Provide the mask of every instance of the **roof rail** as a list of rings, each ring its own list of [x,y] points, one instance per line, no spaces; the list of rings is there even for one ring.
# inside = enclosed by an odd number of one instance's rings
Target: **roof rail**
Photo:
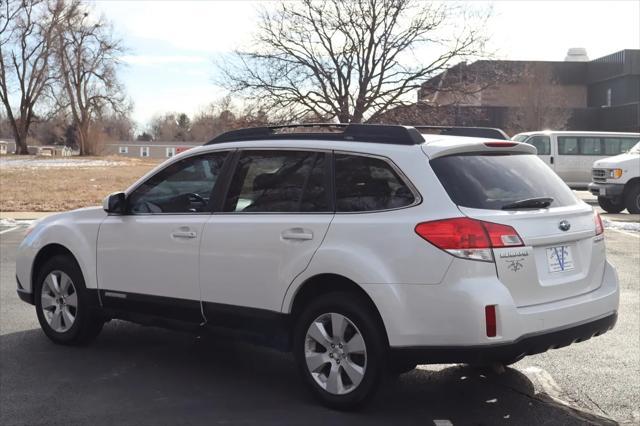
[[[245,141],[260,139],[276,140],[291,139],[337,140],[380,143],[402,145],[414,145],[423,143],[424,139],[420,133],[412,127],[395,125],[359,124],[327,123],[306,123],[302,124],[283,125],[247,128],[229,131],[218,136],[204,145],[208,145],[226,142]],[[323,130],[308,132],[295,132],[295,128]]]
[[[435,132],[437,134],[454,136],[473,137],[478,137],[505,140],[510,140],[509,136],[502,130],[497,128],[481,127],[448,126],[415,125],[413,127],[422,133],[429,133],[429,131]]]

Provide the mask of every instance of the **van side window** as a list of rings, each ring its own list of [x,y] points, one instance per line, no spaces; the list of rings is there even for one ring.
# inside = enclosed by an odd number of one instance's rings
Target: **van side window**
[[[607,137],[603,139],[604,141],[604,149],[605,155],[610,156],[617,155],[628,151],[637,143],[638,139],[630,138],[623,138]]]
[[[387,162],[381,159],[364,156],[341,154],[335,153],[335,162],[336,212],[353,212],[376,211],[403,207],[412,204],[415,200],[413,193],[404,183],[399,176]]]
[[[579,155],[578,148],[578,137],[558,137],[558,153],[561,155]]]
[[[577,137],[573,136],[569,137],[558,137],[558,151],[560,155],[573,155],[600,156],[604,155],[602,143],[602,139],[599,137]]]
[[[541,135],[539,136],[533,136],[525,141],[527,143],[536,147],[538,155],[550,155],[550,137]]]

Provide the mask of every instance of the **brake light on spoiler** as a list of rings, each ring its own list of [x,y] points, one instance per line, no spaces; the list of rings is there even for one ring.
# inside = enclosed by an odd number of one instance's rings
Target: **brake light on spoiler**
[[[415,228],[415,232],[426,241],[456,257],[467,259],[491,262],[494,260],[492,250],[493,248],[518,247],[525,245],[515,230],[511,226],[472,219],[467,217],[460,217],[419,223]]]

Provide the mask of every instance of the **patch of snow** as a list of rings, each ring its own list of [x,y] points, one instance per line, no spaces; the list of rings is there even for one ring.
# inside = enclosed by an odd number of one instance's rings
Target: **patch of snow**
[[[632,222],[612,221],[602,217],[603,224],[605,228],[609,229],[626,230],[624,231],[640,232],[640,222]]]
[[[0,168],[18,168],[35,169],[42,168],[46,169],[51,168],[79,168],[106,167],[117,166],[126,164],[125,162],[121,161],[72,158],[65,158],[46,159],[36,158],[0,158]]]
[[[0,226],[5,227],[26,226],[27,226],[34,222],[36,220],[19,220],[7,218],[0,218]]]

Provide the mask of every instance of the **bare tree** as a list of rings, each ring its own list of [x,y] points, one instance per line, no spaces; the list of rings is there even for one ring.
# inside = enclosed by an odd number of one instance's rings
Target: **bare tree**
[[[97,138],[92,138],[91,124],[96,118],[107,111],[116,114],[125,114],[129,109],[123,88],[117,78],[117,71],[124,49],[119,40],[114,38],[111,25],[102,17],[92,16],[91,10],[79,0],[73,0],[66,8],[63,21],[56,34],[56,61],[59,71],[62,88],[58,93],[59,103],[70,112],[76,131],[76,137],[81,155],[92,155],[98,153]]]
[[[518,77],[521,102],[518,107],[509,108],[505,127],[514,134],[524,131],[548,129],[559,130],[565,129],[573,113],[569,106],[567,95],[558,81],[550,65],[542,62],[538,63],[534,62],[526,65]]]
[[[48,9],[43,0],[1,0],[0,6],[0,100],[3,105],[15,139],[17,154],[27,154],[27,138],[30,127],[36,117],[36,107],[44,98],[54,78],[51,68],[53,38],[62,10],[62,2],[53,3]],[[12,104],[17,104],[16,110]]]
[[[219,65],[224,76],[220,82],[233,92],[244,93],[270,111],[286,111],[292,120],[308,115],[331,118],[344,122],[359,122],[372,120],[392,107],[414,101],[406,96],[419,87],[422,82],[457,62],[481,54],[484,47],[483,25],[490,12],[472,13],[458,5],[445,2],[431,3],[412,0],[356,0],[352,1],[330,0],[322,1],[304,0],[300,2],[281,2],[276,9],[262,10],[261,21],[251,50],[238,50],[233,60]]]

